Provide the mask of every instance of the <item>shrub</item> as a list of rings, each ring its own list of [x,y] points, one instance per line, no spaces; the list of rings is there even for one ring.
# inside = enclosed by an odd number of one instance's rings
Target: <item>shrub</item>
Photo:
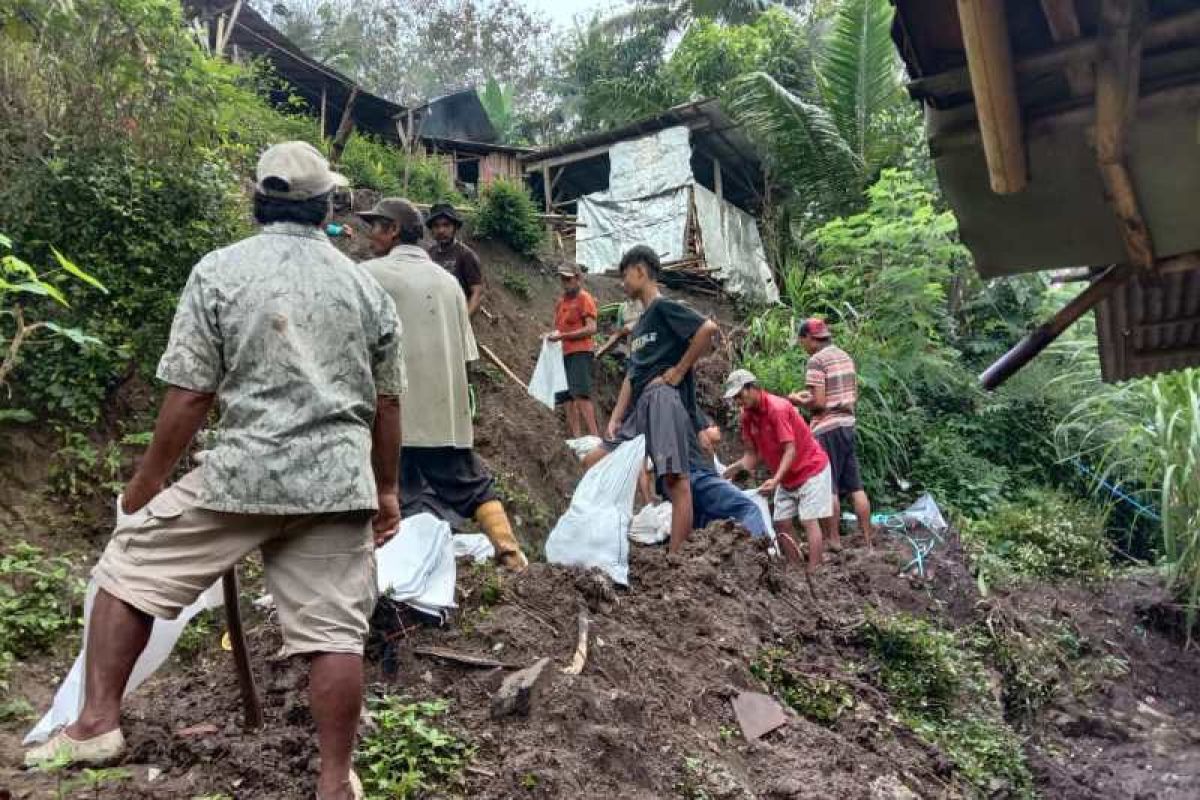
[[[402,196],[416,203],[462,202],[461,196],[457,193],[445,168],[439,160],[416,155],[407,155],[399,148],[369,136],[354,134],[349,139],[336,167],[345,174],[355,188],[369,188],[387,196]],[[409,166],[406,185],[405,181],[405,163]]]
[[[503,179],[499,179],[484,187],[480,192],[478,207],[474,222],[474,234],[480,237],[500,239],[522,255],[533,256],[544,240],[545,232],[537,210],[525,187],[520,183]]]
[[[898,718],[922,739],[939,748],[954,765],[958,774],[975,787],[981,796],[1033,797],[1032,777],[1024,758],[1021,740],[1005,722],[987,680],[985,671],[977,655],[960,641],[955,634],[923,620],[904,615],[886,617],[870,613],[862,630],[864,641],[879,666],[879,681],[895,704]]]
[[[83,592],[83,582],[75,576],[72,565],[66,557],[48,556],[40,548],[19,542],[0,558],[0,690],[7,690],[6,677],[13,660],[39,651],[53,644],[66,632],[76,628]]]
[[[369,713],[375,729],[361,741],[356,760],[368,796],[394,798],[398,800],[429,795],[439,786],[457,779],[473,754],[473,749],[457,738],[433,725],[431,721],[445,714],[449,704],[443,700],[412,702],[400,697],[386,696],[373,703]]]
[[[912,462],[911,474],[922,489],[932,494],[938,502],[969,519],[979,518],[1001,500],[1003,492],[1009,482],[1007,470],[973,451],[970,442],[952,426],[943,421],[927,426],[918,443],[919,454]]]
[[[833,679],[805,674],[789,666],[790,652],[779,648],[771,648],[761,652],[751,665],[751,673],[764,682],[788,705],[804,717],[824,725],[832,725],[845,713],[855,707],[854,693],[844,684]]]
[[[964,526],[962,536],[973,558],[973,566],[982,585],[987,586],[1021,577],[1098,579],[1107,576],[1111,570],[1109,546],[1105,531],[1105,513],[1093,505],[1055,490],[1029,490],[1016,499],[1001,504],[985,517],[971,521]]]

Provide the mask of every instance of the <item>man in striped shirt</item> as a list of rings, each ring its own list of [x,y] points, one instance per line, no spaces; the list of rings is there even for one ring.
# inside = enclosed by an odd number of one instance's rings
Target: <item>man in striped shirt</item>
[[[832,344],[830,330],[823,319],[811,318],[801,323],[797,339],[810,357],[807,365],[806,390],[789,395],[789,400],[811,412],[811,431],[829,456],[834,492],[832,516],[822,521],[823,533],[830,549],[836,551],[841,549],[839,530],[841,511],[840,496],[850,495],[859,528],[863,533],[868,547],[872,546],[873,531],[870,521],[870,504],[862,482],[856,453],[855,408],[857,397],[857,382],[854,362],[844,351]]]

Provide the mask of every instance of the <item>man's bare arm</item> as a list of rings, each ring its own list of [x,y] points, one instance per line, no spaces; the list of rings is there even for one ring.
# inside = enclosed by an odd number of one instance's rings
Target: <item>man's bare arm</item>
[[[735,479],[742,471],[753,472],[758,463],[758,459],[757,452],[752,448],[748,447],[740,459],[727,467],[723,475],[725,479],[730,480]]]
[[[632,395],[632,387],[630,379],[627,375],[622,383],[618,398],[614,407],[606,433],[609,439],[615,438],[616,433],[628,410]]]
[[[612,334],[597,351],[596,358],[604,357],[603,356],[631,333],[633,327],[629,325],[624,325]]]
[[[170,386],[167,391],[159,411],[152,440],[150,445],[123,493],[123,513],[134,513],[143,507],[162,489],[178,461],[204,423],[216,395]]]
[[[467,300],[468,314],[473,317],[481,307],[484,291],[483,284],[476,284],[470,287],[470,292]]]
[[[379,395],[376,399],[376,413],[372,431],[372,465],[376,481],[379,509],[373,521],[376,547],[382,546],[396,533],[400,520],[400,493],[399,488],[400,452],[402,438],[401,423],[401,397],[389,395]]]
[[[588,318],[583,327],[573,331],[562,332],[558,332],[557,339],[550,337],[554,340],[579,340],[589,338],[595,335],[597,328],[597,323],[595,318]]]
[[[710,319],[704,322],[690,340],[688,348],[678,364],[663,373],[661,380],[673,386],[677,386],[699,359],[710,352],[712,340],[719,331],[719,326]]]

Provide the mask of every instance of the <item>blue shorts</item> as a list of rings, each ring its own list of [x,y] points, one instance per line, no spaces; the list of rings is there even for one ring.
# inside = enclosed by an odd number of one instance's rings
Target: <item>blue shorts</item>
[[[758,506],[731,482],[719,476],[712,470],[693,467],[688,473],[692,496],[694,527],[698,529],[720,520],[733,520],[747,529],[754,538],[768,536],[767,524]]]

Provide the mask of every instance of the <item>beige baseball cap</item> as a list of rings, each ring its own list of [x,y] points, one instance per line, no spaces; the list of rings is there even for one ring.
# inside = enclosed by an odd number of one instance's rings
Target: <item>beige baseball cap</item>
[[[724,399],[729,400],[737,396],[747,385],[757,383],[757,380],[753,373],[745,369],[738,369],[731,372],[726,381],[724,387]]]
[[[301,141],[289,141],[270,146],[260,157],[256,172],[256,190],[267,197],[298,201],[310,199],[328,193],[336,187],[348,185],[348,180],[342,175],[331,170],[327,159],[311,144]]]

